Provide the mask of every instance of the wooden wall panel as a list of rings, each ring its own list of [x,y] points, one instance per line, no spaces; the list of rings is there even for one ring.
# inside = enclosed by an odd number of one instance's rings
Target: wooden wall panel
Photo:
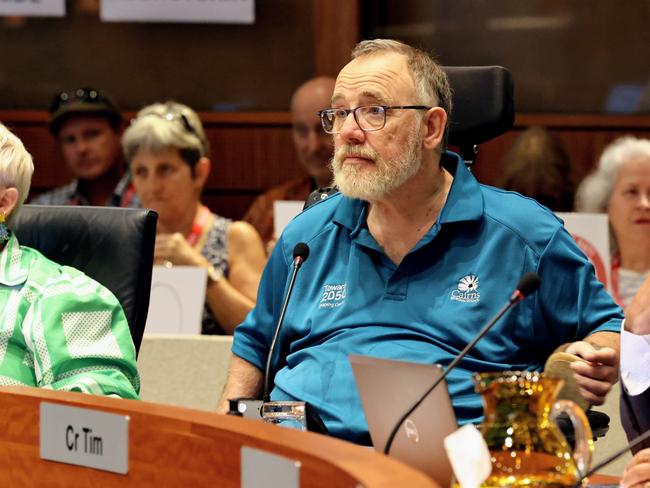
[[[360,0],[313,0],[314,70],[314,76],[336,76],[342,67],[349,61],[352,48],[360,41],[361,21],[361,13]]]
[[[205,188],[204,201],[216,212],[231,218],[241,218],[256,195],[268,188],[303,173],[293,148],[289,113],[283,112],[241,113],[201,113],[212,148],[213,171]],[[500,173],[500,161],[518,134],[531,125],[545,125],[563,140],[574,164],[576,181],[590,170],[605,145],[618,137],[627,134],[650,138],[650,117],[569,116],[565,115],[519,115],[512,131],[480,147],[478,161],[473,172],[482,183],[495,184]],[[57,148],[46,127],[47,114],[43,112],[0,111],[0,120],[10,125],[22,139],[35,158],[36,170],[33,182],[34,193],[65,183],[69,178]],[[126,120],[133,114],[126,114]]]
[[[605,146],[618,137],[629,135],[650,139],[650,116],[603,116],[563,115],[517,115],[513,130],[479,147],[479,156],[473,172],[481,182],[492,185],[496,183],[500,174],[500,164],[501,160],[519,134],[528,127],[536,125],[541,125],[546,127],[563,141],[574,166],[572,178],[578,182],[593,168]]]

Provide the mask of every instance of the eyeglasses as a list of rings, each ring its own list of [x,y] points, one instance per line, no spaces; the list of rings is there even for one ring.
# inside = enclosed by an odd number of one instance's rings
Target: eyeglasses
[[[362,131],[367,132],[376,131],[381,129],[385,126],[387,113],[388,110],[401,109],[427,110],[432,107],[420,105],[394,106],[376,105],[358,106],[353,109],[326,109],[318,112],[324,131],[329,134],[336,134],[341,132],[343,125],[347,119],[348,115],[352,113],[357,124]]]
[[[154,116],[165,119],[170,122],[179,121],[185,130],[189,133],[195,136],[200,139],[197,132],[191,124],[186,116],[180,112],[176,112],[170,111],[163,114],[153,112],[145,115],[146,116]]]
[[[74,90],[60,93],[53,98],[49,110],[51,114],[55,112],[64,105],[73,102],[79,102],[99,104],[109,105],[112,106],[112,104],[102,93],[95,89],[91,88],[81,88]]]
[[[139,120],[146,117],[154,117],[166,120],[171,123],[178,121],[185,131],[189,134],[197,138],[201,145],[202,149],[202,153],[197,156],[208,155],[209,150],[207,141],[202,138],[194,127],[189,121],[188,117],[183,113],[172,108],[170,108],[166,113],[150,112],[146,113],[135,119],[131,119],[131,126]],[[193,163],[189,164],[193,166]]]

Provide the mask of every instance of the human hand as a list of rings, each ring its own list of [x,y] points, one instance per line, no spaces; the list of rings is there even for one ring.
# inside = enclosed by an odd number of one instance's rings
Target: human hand
[[[623,488],[644,488],[650,485],[650,449],[644,449],[636,453],[628,463],[624,470],[620,485]]]
[[[154,262],[157,264],[165,264],[169,263],[177,265],[200,266],[207,266],[207,260],[188,243],[184,236],[180,233],[174,233],[172,234],[161,234],[156,236],[154,252]]]
[[[610,347],[602,347],[598,348],[586,341],[577,341],[568,346],[565,352],[576,355],[585,361],[573,361],[570,366],[573,371],[575,381],[579,387],[580,395],[591,404],[600,405],[604,403],[607,394],[618,379],[618,355],[616,350]]]

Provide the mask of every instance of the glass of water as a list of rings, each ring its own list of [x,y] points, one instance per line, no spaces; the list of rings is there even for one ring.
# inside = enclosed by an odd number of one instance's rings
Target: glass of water
[[[285,427],[303,431],[307,431],[306,416],[306,406],[305,402],[295,401],[272,401],[266,402],[262,405],[262,418],[265,422],[279,425]]]

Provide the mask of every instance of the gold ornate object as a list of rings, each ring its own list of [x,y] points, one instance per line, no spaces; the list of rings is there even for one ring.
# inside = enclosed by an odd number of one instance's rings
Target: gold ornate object
[[[592,433],[584,412],[574,403],[567,400],[555,400],[564,381],[558,379],[545,377],[543,373],[533,372],[510,372],[474,374],[475,390],[482,395],[485,417],[481,430],[490,451],[492,464],[492,473],[482,486],[487,488],[518,487],[554,487],[573,486],[588,469],[593,451]],[[554,419],[561,413],[568,414],[576,434],[576,448],[573,454]]]

